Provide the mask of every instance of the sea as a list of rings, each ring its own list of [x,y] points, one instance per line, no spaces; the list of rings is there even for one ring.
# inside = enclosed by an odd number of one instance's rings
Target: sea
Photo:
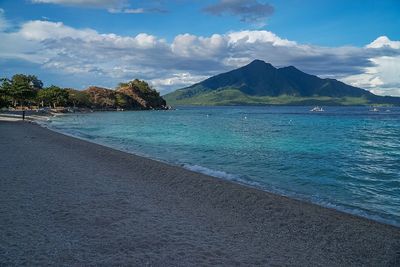
[[[46,127],[62,133],[131,153],[154,159],[202,173],[282,195],[361,216],[385,223],[400,226],[400,107],[381,107],[374,110],[370,107],[324,107],[324,112],[311,112],[312,107],[300,106],[293,107],[273,106],[230,106],[228,107],[179,107],[175,110],[161,111],[135,111],[79,113],[51,118],[45,123]]]

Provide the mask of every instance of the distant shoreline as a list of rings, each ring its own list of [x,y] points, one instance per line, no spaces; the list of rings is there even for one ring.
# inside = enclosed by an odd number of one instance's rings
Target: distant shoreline
[[[10,110],[5,110],[7,109],[0,110],[0,120],[7,121],[17,121],[22,120],[23,111],[25,111],[25,119],[28,121],[36,121],[45,120],[52,117],[57,116],[72,114],[83,114],[95,112],[115,112],[138,111],[156,111],[161,110],[159,111],[173,110],[173,108],[165,109],[155,109],[151,110],[139,109],[118,109],[116,108],[100,109],[78,108],[74,109],[70,107],[61,107],[58,109],[49,109],[45,110],[31,109],[18,110],[20,109]]]

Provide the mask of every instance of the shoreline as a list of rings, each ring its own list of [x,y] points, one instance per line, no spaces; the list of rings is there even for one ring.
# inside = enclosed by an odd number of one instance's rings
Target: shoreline
[[[26,109],[28,110],[25,110],[25,121],[29,122],[36,123],[40,121],[45,121],[53,117],[66,115],[66,113],[59,113],[50,111],[30,110]],[[0,111],[0,122],[3,121],[10,121],[12,122],[23,121],[22,116],[22,110],[14,110],[12,111]]]
[[[278,190],[261,185],[256,182],[248,181],[238,175],[231,173],[227,173],[223,171],[212,169],[199,165],[180,164],[157,158],[147,154],[136,151],[125,150],[111,146],[111,145],[99,142],[94,142],[88,138],[77,136],[73,134],[64,132],[48,126],[45,122],[41,124],[41,120],[34,119],[29,122],[31,122],[56,133],[88,142],[119,151],[165,164],[173,167],[182,168],[192,172],[202,174],[217,179],[230,182],[279,196],[288,198],[325,208],[351,215],[383,224],[393,226],[400,229],[400,222],[378,215],[369,213],[368,211],[357,208],[352,208],[344,206],[339,206],[335,204],[324,202],[322,203],[304,195],[298,194],[291,192],[287,192],[283,190]],[[64,114],[54,114],[46,116],[47,120],[53,117],[59,116],[78,115],[74,113],[68,113]]]
[[[272,193],[258,189],[195,172],[65,135],[32,123],[10,122],[0,122],[2,151],[14,151],[11,155],[0,160],[2,169],[6,170],[1,176],[1,208],[3,220],[0,224],[0,232],[5,237],[0,244],[0,263],[7,264],[35,263],[74,264],[130,264],[175,265],[179,263],[187,265],[209,264],[232,265],[238,264],[255,265],[275,264],[282,265],[341,265],[394,266],[400,262],[400,228]],[[33,232],[33,236],[26,243],[23,238]],[[19,163],[22,150],[25,160],[23,164]],[[46,237],[49,242],[38,242]],[[62,236],[62,243],[57,239]],[[33,249],[34,253],[27,253]]]
[[[32,123],[51,131],[62,135],[98,145],[111,149],[136,156],[141,157],[168,165],[174,167],[181,168],[196,173],[205,175],[217,179],[230,182],[279,196],[299,201],[351,215],[383,224],[392,226],[400,229],[400,222],[374,214],[372,214],[364,210],[356,208],[351,208],[344,206],[340,206],[330,203],[323,202],[323,203],[317,201],[312,198],[294,193],[281,190],[277,190],[260,185],[251,181],[248,181],[235,174],[208,168],[200,165],[179,164],[162,159],[137,151],[133,151],[116,148],[110,145],[99,142],[94,142],[88,138],[78,136],[58,130],[49,126],[46,122],[53,117],[84,114],[88,112],[66,113],[41,112],[37,115],[35,110],[30,110],[30,115],[26,116],[26,122]],[[17,115],[12,112],[11,114],[0,113],[0,121],[16,122],[18,121],[22,122],[22,119]],[[96,112],[108,112],[104,110],[97,111]]]

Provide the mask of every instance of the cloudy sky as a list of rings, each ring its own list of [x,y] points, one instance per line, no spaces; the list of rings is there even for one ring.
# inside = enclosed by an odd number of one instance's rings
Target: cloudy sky
[[[16,73],[35,74],[48,85],[53,84],[81,89],[91,85],[114,87],[119,82],[136,78],[145,79],[163,93],[194,83],[213,75],[239,67],[255,59],[261,59],[278,67],[293,65],[305,72],[325,77],[335,78],[382,95],[400,95],[400,0],[375,1],[369,0],[342,1],[338,0],[195,0],[18,0],[0,0],[0,75],[9,77]]]

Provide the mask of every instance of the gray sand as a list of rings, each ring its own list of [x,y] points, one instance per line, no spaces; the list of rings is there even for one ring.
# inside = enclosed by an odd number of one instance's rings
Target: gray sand
[[[0,122],[0,265],[150,265],[157,266],[218,265],[236,265],[357,266],[400,266],[400,229],[329,209],[279,196],[200,174],[55,133],[30,123],[16,122]]]

